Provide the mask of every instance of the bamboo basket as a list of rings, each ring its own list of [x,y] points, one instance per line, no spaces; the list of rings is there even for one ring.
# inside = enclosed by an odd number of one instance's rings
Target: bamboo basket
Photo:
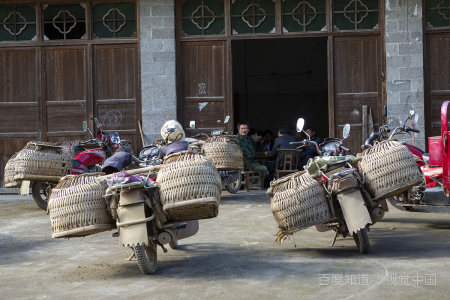
[[[227,135],[222,135],[224,136],[219,136],[208,139],[205,141],[202,148],[207,158],[213,162],[219,171],[238,170],[243,170],[243,154],[238,142],[235,138],[235,136]]]
[[[312,178],[307,171],[301,171],[285,176],[271,183],[270,187],[267,191],[267,194],[271,200],[271,209],[274,217],[279,227],[279,231],[277,232],[275,242],[281,243],[290,235],[298,231],[320,223],[326,222],[331,219],[331,213],[326,196],[325,191],[319,182]]]
[[[159,193],[164,212],[171,221],[185,221],[212,218],[218,216],[218,208],[220,201],[222,187],[220,175],[213,163],[202,154],[189,151],[183,151],[169,155],[165,158],[163,166],[159,172],[156,180],[159,185]]]
[[[15,162],[15,158],[17,154],[14,154],[8,161],[5,166],[4,173],[4,186],[7,188],[18,188],[22,185],[20,181],[14,181]]]
[[[25,148],[18,153],[15,159],[15,163],[14,180],[36,180],[59,181],[60,178],[71,173],[72,169],[72,159],[67,153],[62,150],[62,147],[51,143],[37,142],[29,142],[25,147]]]
[[[106,209],[106,203],[103,197],[106,190],[104,186],[97,182],[96,177],[104,173],[91,173],[80,175],[70,175],[63,178],[52,191],[49,201],[48,206],[53,233],[51,238],[59,238],[80,237],[105,231],[112,230],[115,226],[111,215]]]
[[[360,175],[364,180],[364,186],[372,197],[376,200],[386,199],[399,194],[413,187],[422,183],[423,179],[423,175],[416,163],[413,155],[408,148],[397,141],[393,140],[381,142],[361,153],[362,159],[358,164],[358,171]]]

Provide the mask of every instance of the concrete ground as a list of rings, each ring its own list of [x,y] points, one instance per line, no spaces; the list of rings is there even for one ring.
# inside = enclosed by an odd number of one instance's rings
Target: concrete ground
[[[120,246],[117,238],[110,237],[112,232],[105,232],[83,238],[63,239],[51,239],[50,217],[35,205],[32,198],[15,195],[0,195],[0,299],[118,299],[376,299],[439,299],[450,298],[450,215],[401,212],[392,208],[382,221],[373,226],[369,233],[371,252],[366,255],[360,255],[352,238],[339,238],[334,247],[328,247],[333,237],[333,232],[320,233],[313,227],[297,233],[281,245],[274,243],[277,227],[270,209],[270,202],[264,191],[255,191],[248,193],[241,191],[236,196],[223,192],[218,218],[200,221],[200,230],[196,236],[180,241],[180,246],[177,250],[168,249],[168,254],[158,249],[158,269],[154,275],[142,275],[135,260],[129,262],[123,260],[132,252]]]

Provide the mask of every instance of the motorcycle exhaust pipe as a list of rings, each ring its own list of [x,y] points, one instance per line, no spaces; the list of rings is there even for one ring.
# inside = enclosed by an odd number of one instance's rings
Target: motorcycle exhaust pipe
[[[370,212],[370,216],[372,221],[372,225],[379,221],[383,218],[385,214],[384,210],[380,207],[376,207]]]

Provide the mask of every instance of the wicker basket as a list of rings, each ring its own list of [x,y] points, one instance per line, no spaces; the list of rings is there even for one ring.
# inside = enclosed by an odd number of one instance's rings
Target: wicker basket
[[[97,182],[96,178],[100,173],[92,173],[74,176],[72,175],[67,176],[60,181],[52,191],[49,201],[48,206],[51,222],[53,232],[52,237],[54,238],[79,237],[110,230],[115,227],[113,218],[106,209],[106,203],[103,197],[106,189],[102,185]]]
[[[232,137],[234,136],[219,136],[208,139],[204,142],[203,146],[203,150],[207,158],[213,162],[219,171],[236,170],[243,170],[243,156],[242,151],[237,140]]]
[[[364,186],[375,200],[382,200],[399,194],[409,189],[414,186],[422,183],[423,176],[414,158],[413,154],[409,151],[407,147],[394,140],[390,140],[379,143],[373,147],[366,150],[361,154],[362,159],[358,164],[358,172],[365,180]]]
[[[220,201],[222,187],[220,175],[213,163],[206,158],[203,154],[195,153],[191,151],[184,151],[172,154],[166,157],[163,166],[159,172],[156,180],[160,187],[159,190],[160,197],[164,212],[171,221],[183,221],[212,218],[218,216],[218,208]]]
[[[51,143],[35,142],[29,142],[25,147],[25,148],[18,153],[15,159],[15,163],[14,180],[48,180],[57,181],[62,177],[71,173],[72,169],[72,160],[68,154],[63,151],[61,147]]]
[[[22,185],[20,181],[14,181],[15,162],[15,158],[17,154],[14,154],[8,161],[5,166],[4,173],[4,186],[7,188],[18,188]]]
[[[319,182],[312,178],[307,171],[300,171],[281,178],[272,182],[267,192],[271,200],[271,209],[274,217],[279,227],[279,230],[276,235],[276,242],[282,243],[288,236],[298,231],[320,223],[326,222],[331,219],[331,213],[326,196],[325,191]]]

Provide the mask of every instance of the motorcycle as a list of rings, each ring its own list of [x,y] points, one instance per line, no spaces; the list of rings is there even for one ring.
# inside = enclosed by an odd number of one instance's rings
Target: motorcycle
[[[407,191],[387,200],[396,208],[403,211],[416,212],[441,213],[450,213],[450,202],[448,198],[449,188],[448,176],[444,176],[447,163],[445,150],[446,151],[447,121],[447,110],[450,102],[446,100],[441,107],[441,135],[436,153],[432,153],[432,157],[416,146],[404,143],[405,145],[413,155],[417,164],[424,176],[424,180],[422,184],[414,187]],[[399,135],[403,134],[420,133],[419,130],[406,126],[406,122],[415,117],[415,110],[411,109],[408,116],[403,125],[392,130],[386,125],[381,126],[378,131],[373,131],[362,147],[364,149],[372,146],[377,142],[392,139]],[[386,109],[382,114],[386,116]],[[431,160],[434,164],[429,164]]]
[[[304,119],[300,118],[297,123],[297,132],[303,132],[307,135],[308,139],[300,142],[291,142],[290,145],[308,146],[313,147],[316,151],[317,157],[310,159],[305,167],[309,174],[323,185],[326,192],[331,213],[331,219],[323,223],[316,225],[316,229],[321,232],[335,230],[335,235],[332,244],[329,246],[333,246],[338,236],[342,235],[344,238],[349,235],[352,236],[361,254],[367,254],[370,250],[370,244],[368,235],[369,227],[382,219],[385,211],[382,206],[382,201],[373,201],[363,185],[363,181],[356,169],[352,166],[363,158],[345,155],[345,154],[352,151],[343,146],[343,141],[349,137],[350,129],[350,124],[345,124],[343,132],[343,139],[330,139],[324,141],[320,146],[315,142],[311,140],[307,133],[303,131]]]
[[[116,219],[117,232],[113,234],[113,237],[119,237],[120,242],[123,246],[133,248],[133,253],[127,260],[136,257],[139,268],[143,273],[148,275],[154,273],[157,268],[157,246],[161,247],[165,253],[167,243],[173,249],[177,248],[179,240],[187,238],[196,234],[199,229],[199,224],[198,220],[182,222],[169,222],[158,199],[157,185],[152,180],[130,180],[133,182],[124,183],[120,176],[108,175],[99,179],[99,181],[106,180],[109,186],[106,197],[107,201],[110,205],[113,218]],[[158,165],[145,168],[132,170],[127,171],[127,176],[135,174],[151,173],[158,169]]]
[[[73,147],[76,155],[72,160],[72,175],[77,175],[85,173],[101,172],[101,165],[105,160],[106,158],[111,157],[120,146],[121,142],[118,132],[113,132],[109,133],[100,129],[102,126],[95,117],[94,121],[99,129],[97,138],[94,138],[94,136],[87,126],[87,122],[83,120],[83,130],[84,132],[88,131],[92,137],[90,140],[79,143],[79,145]],[[21,186],[20,195],[28,195],[30,186],[32,190],[32,196],[38,207],[44,210],[47,210],[47,204],[52,190],[59,181],[48,180],[50,181],[37,180],[35,181],[23,181]]]
[[[241,170],[219,170],[220,175],[222,180],[222,184],[229,193],[234,194],[238,192],[241,188],[242,180]],[[229,133],[225,132],[225,125],[229,122],[230,116],[226,116],[223,126],[224,125],[222,130],[216,130],[212,131],[210,135],[208,135],[202,132],[192,137],[191,138],[191,143],[197,143],[196,138],[204,138],[208,139],[214,137],[225,135],[229,135]],[[200,130],[196,126],[195,121],[190,121],[190,128],[196,130]]]

